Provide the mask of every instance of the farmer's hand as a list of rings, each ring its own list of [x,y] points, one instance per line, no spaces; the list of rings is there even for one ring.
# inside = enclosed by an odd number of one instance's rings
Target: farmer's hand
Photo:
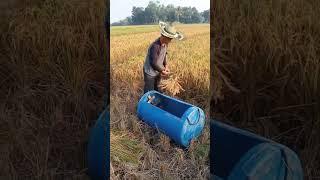
[[[161,73],[161,75],[165,76],[169,74],[169,71],[166,69],[164,69]]]
[[[169,66],[165,66],[165,70],[169,73],[170,71],[168,67]]]

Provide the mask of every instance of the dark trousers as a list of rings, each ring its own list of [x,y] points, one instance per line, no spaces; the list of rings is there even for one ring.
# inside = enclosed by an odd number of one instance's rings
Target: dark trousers
[[[159,82],[160,84],[161,77],[160,75],[156,76],[151,76],[145,73],[144,74],[144,93],[149,92],[147,91],[155,90],[161,92],[158,87],[159,87]]]

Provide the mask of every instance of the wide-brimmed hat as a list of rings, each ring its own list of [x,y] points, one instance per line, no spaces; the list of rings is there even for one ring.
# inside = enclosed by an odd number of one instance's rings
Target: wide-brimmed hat
[[[172,26],[164,22],[160,21],[159,24],[161,31],[161,33],[162,35],[172,39],[174,38],[175,39],[182,40],[184,38],[181,32],[176,31],[176,29]]]

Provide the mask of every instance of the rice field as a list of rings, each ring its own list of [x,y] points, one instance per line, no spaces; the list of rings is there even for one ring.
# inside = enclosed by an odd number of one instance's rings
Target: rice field
[[[301,160],[304,171],[305,179],[317,179],[320,175],[320,135],[320,98],[320,25],[319,21],[320,13],[320,1],[291,0],[271,1],[227,1],[219,0],[213,2],[211,10],[213,16],[212,27],[212,38],[214,45],[212,51],[213,65],[211,71],[213,76],[212,81],[212,94],[211,113],[212,117],[225,121],[237,127],[243,128],[274,140],[288,146],[298,154]]]
[[[116,179],[130,178],[137,179],[206,179],[209,174],[209,161],[208,157],[209,149],[209,130],[207,126],[202,135],[193,143],[189,149],[183,150],[171,142],[168,137],[157,132],[136,118],[136,106],[139,99],[143,92],[143,73],[142,69],[148,47],[160,35],[158,25],[140,26],[111,27],[110,47],[111,90],[110,88],[111,96],[110,114],[111,120],[111,142],[114,141],[113,134],[121,134],[124,141],[115,144],[111,146],[111,178]],[[175,27],[184,33],[185,37],[184,41],[179,41],[173,40],[168,49],[168,64],[173,76],[164,80],[161,85],[165,89],[165,93],[188,102],[196,105],[204,109],[209,116],[209,104],[208,97],[210,97],[209,85],[210,65],[210,26],[207,24],[200,24],[186,25],[180,24]],[[121,147],[128,147],[129,151],[116,151],[116,149],[126,149]],[[128,155],[130,159],[126,158]]]
[[[95,122],[103,108],[105,88],[105,68],[106,64],[104,60],[106,56],[106,37],[104,25],[105,1],[95,0],[89,2],[80,0],[69,1],[57,0],[35,0],[25,1],[15,0],[2,16],[0,26],[0,150],[0,179],[90,179],[86,174],[87,169],[86,158],[86,145],[90,128]]]

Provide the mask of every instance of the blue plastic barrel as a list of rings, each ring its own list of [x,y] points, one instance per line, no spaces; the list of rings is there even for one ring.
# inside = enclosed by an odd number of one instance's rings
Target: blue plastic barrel
[[[109,168],[110,160],[109,156],[110,152],[110,146],[109,141],[110,137],[109,118],[109,114],[110,113],[105,110],[99,117],[96,123],[90,132],[87,150],[88,169],[88,173],[92,180],[102,180],[109,179],[110,173]]]
[[[139,101],[137,109],[137,113],[139,118],[148,124],[152,127],[158,129],[165,134],[175,141],[176,143],[185,147],[189,146],[191,140],[198,137],[200,135],[205,123],[205,115],[202,109],[193,105],[171,97],[160,93],[156,91],[149,91],[142,96]]]
[[[210,124],[211,137],[210,138],[210,156],[211,164],[210,168],[213,179],[226,180],[249,180],[253,179],[266,180],[303,180],[303,172],[299,158],[292,150],[285,146],[257,135],[225,124],[217,121],[212,121]]]

